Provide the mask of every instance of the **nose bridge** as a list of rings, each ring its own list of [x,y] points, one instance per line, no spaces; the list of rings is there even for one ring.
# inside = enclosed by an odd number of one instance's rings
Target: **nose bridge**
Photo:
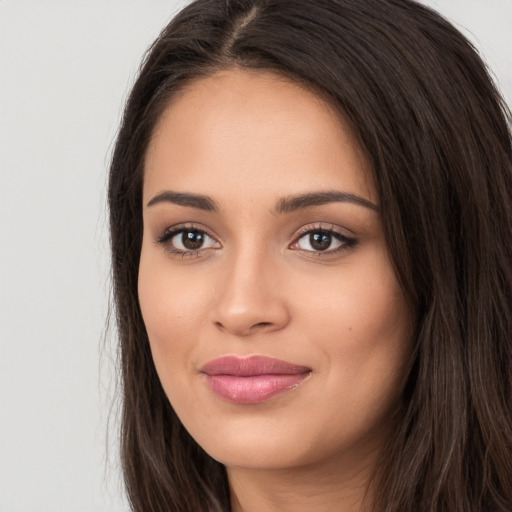
[[[214,322],[218,327],[238,336],[246,336],[257,331],[271,331],[279,329],[285,326],[289,320],[289,314],[285,296],[277,285],[279,269],[278,263],[266,249],[249,243],[234,251],[226,259],[220,279],[214,318]]]

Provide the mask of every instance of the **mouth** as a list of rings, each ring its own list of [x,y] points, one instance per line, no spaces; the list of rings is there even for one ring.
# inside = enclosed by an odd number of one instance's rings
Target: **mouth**
[[[312,368],[293,364],[282,360],[261,356],[254,356],[243,358],[232,356],[226,356],[211,361],[202,367],[200,372],[205,375],[207,383],[211,391],[222,398],[234,403],[247,404],[263,402],[279,394],[297,387],[311,374]]]

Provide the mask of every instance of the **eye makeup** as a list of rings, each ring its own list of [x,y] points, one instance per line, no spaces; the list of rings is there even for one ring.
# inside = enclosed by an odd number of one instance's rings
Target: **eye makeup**
[[[299,251],[309,256],[318,257],[332,257],[355,247],[358,242],[353,236],[349,236],[344,229],[332,224],[317,223],[315,224],[307,225],[300,229],[289,246],[289,250]],[[222,248],[219,241],[203,227],[193,223],[183,223],[166,229],[163,234],[156,238],[156,243],[162,245],[169,254],[183,258],[198,257],[206,254],[210,251]]]
[[[186,223],[170,227],[165,230],[163,234],[156,238],[156,243],[162,245],[167,252],[174,256],[178,256],[185,258],[197,257],[206,251],[213,249],[219,249],[222,245],[210,234],[204,228],[192,223]]]
[[[346,234],[347,230],[343,230],[339,227],[332,224],[317,223],[313,225],[308,225],[301,228],[290,246],[290,249],[297,250],[315,257],[332,257],[355,247],[358,243],[357,239]]]

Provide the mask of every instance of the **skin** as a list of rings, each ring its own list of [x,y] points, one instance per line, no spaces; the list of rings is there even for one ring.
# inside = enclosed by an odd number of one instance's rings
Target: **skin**
[[[170,402],[193,437],[210,455],[227,466],[233,511],[364,511],[363,498],[379,452],[393,428],[393,414],[398,405],[411,349],[411,315],[389,260],[375,191],[367,161],[347,125],[324,100],[306,88],[268,72],[245,71],[233,69],[193,82],[168,106],[155,130],[146,156],[144,186],[144,229],[139,278],[139,299],[157,371]],[[236,404],[213,394],[200,371],[205,363],[225,355],[264,355],[311,368],[311,374],[298,386],[257,404]],[[376,207],[349,201],[335,201],[276,214],[280,199],[320,191],[338,191],[356,196]],[[208,196],[219,206],[216,212],[154,198],[167,191]],[[168,235],[183,227],[207,232],[200,250],[183,253],[182,234]],[[328,250],[314,250],[306,230],[332,230],[356,242],[332,238]]]

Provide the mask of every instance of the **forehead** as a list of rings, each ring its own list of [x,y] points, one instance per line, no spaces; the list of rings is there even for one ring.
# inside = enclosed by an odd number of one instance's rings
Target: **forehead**
[[[376,202],[375,192],[371,182],[368,161],[348,126],[330,104],[310,89],[270,72],[238,70],[228,70],[192,82],[171,101],[159,120],[148,148],[145,164],[144,198],[166,188],[197,192],[212,195],[212,191],[230,186],[250,191],[252,196],[273,187],[285,194],[303,193],[311,189],[347,188],[359,193]]]

